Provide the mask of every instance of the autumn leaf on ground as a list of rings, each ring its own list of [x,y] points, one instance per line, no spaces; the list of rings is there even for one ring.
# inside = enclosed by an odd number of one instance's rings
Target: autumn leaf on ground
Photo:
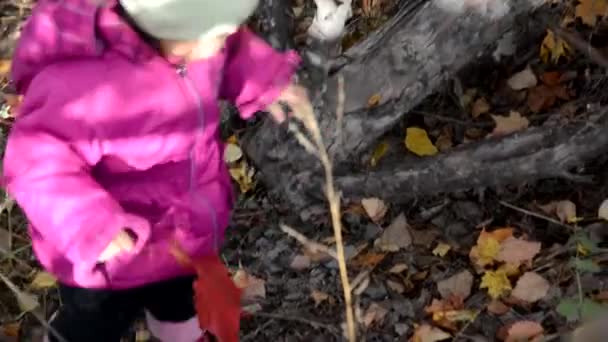
[[[541,342],[543,339],[543,334],[544,330],[542,326],[538,323],[533,321],[520,321],[515,323],[514,323],[508,327],[506,335],[505,342],[520,342],[524,341],[535,342]]]
[[[374,149],[370,160],[370,164],[372,167],[376,166],[381,158],[388,152],[389,148],[389,144],[386,142],[380,142]]]
[[[544,205],[538,205],[539,208],[544,212],[549,215],[554,215],[558,217],[561,222],[571,222],[575,221],[577,217],[576,212],[576,205],[572,202],[568,200],[563,200],[557,201],[550,202]]]
[[[430,140],[426,131],[420,128],[416,127],[408,127],[406,131],[406,135],[405,144],[407,149],[415,154],[419,156],[432,156],[438,153],[438,149],[434,146]]]
[[[545,297],[547,294],[550,287],[548,281],[541,276],[534,272],[526,272],[517,282],[515,287],[511,294],[512,296],[529,303],[535,302]]]
[[[31,283],[30,286],[35,289],[45,289],[53,287],[57,284],[57,280],[54,276],[47,272],[41,271],[39,271],[34,278]]]
[[[311,259],[309,256],[305,255],[296,255],[292,260],[290,264],[290,268],[294,269],[299,271],[307,269],[311,266]]]
[[[331,299],[331,296],[328,294],[324,292],[317,290],[313,290],[311,293],[311,297],[313,300],[315,304],[315,307],[319,306],[322,303]]]
[[[234,273],[233,280],[237,287],[242,290],[242,300],[245,302],[252,302],[266,297],[265,282],[264,280],[256,277],[247,273],[244,269],[240,268]]]
[[[543,84],[530,89],[528,96],[528,106],[530,110],[536,113],[549,109],[555,105],[558,99],[565,100],[570,100],[570,95],[568,89],[561,85],[550,86]]]
[[[409,230],[405,216],[402,212],[383,232],[381,236],[375,241],[374,245],[384,251],[394,252],[409,247],[412,243],[412,237]]]
[[[382,98],[380,94],[374,94],[368,99],[367,103],[367,107],[368,109],[371,108],[378,106],[380,103]]]
[[[448,253],[451,248],[451,246],[445,243],[439,243],[432,252],[433,255],[443,257]]]
[[[427,324],[425,324],[416,327],[414,334],[411,339],[410,342],[434,342],[443,341],[452,337],[450,334],[440,329]]]
[[[253,178],[255,174],[255,169],[247,164],[245,160],[241,160],[234,165],[229,168],[229,172],[231,176],[239,185],[241,193],[246,193],[250,191],[254,187],[254,183]]]
[[[226,144],[226,146],[224,154],[224,159],[226,163],[230,164],[236,162],[243,157],[243,152],[239,146],[235,144],[229,143],[230,144]]]
[[[608,2],[605,0],[580,0],[578,5],[575,8],[575,17],[580,18],[582,22],[592,27],[596,25],[598,17],[603,17],[607,14],[608,10]]]
[[[373,302],[364,313],[362,318],[362,322],[365,327],[369,328],[372,324],[381,322],[384,318],[389,310],[380,305]]]
[[[453,144],[452,139],[453,139],[453,135],[452,131],[449,127],[445,126],[442,130],[439,136],[437,137],[435,145],[439,151],[446,151],[452,148]]]
[[[384,253],[365,253],[355,257],[351,262],[352,266],[363,267],[367,267],[372,268],[379,264],[387,255]]]
[[[550,61],[554,63],[557,63],[560,57],[567,57],[571,50],[570,46],[564,41],[560,38],[556,37],[551,30],[547,30],[547,34],[541,44],[540,51],[540,58],[544,63],[548,63]]]
[[[510,281],[507,277],[506,272],[501,270],[495,271],[488,271],[483,274],[481,285],[480,283],[480,288],[487,288],[489,294],[492,299],[497,299],[509,293],[512,289]]]
[[[471,117],[476,118],[483,114],[487,113],[490,109],[490,105],[488,103],[485,99],[486,98],[478,98],[473,104],[471,111]]]
[[[473,276],[469,271],[465,270],[446,279],[437,282],[438,291],[444,299],[449,298],[453,296],[457,296],[461,298],[466,299],[470,295],[473,282]]]
[[[496,115],[491,115],[496,124],[494,129],[491,134],[495,136],[505,135],[513,133],[526,128],[529,126],[529,121],[526,117],[522,117],[520,113],[515,111],[511,111],[508,117]]]
[[[493,299],[487,306],[487,311],[496,315],[502,315],[506,313],[510,310],[510,307],[505,304],[501,301],[496,299]]]
[[[382,220],[386,214],[388,210],[388,208],[385,203],[381,200],[377,198],[368,198],[360,200],[365,211],[371,220],[376,223]]]
[[[533,242],[511,237],[501,243],[499,252],[496,257],[496,260],[516,265],[530,261],[540,252],[541,246],[540,242]]]
[[[475,319],[477,312],[470,310],[465,310],[463,298],[457,295],[454,295],[442,300],[433,299],[432,303],[424,309],[427,314],[432,314],[432,318],[435,323],[443,328],[453,331],[457,331],[457,322],[470,321]]]
[[[511,89],[516,90],[516,91],[530,88],[536,86],[538,81],[536,76],[529,66],[523,70],[514,74],[507,81],[507,83]]]
[[[5,76],[10,72],[11,66],[11,60],[9,59],[0,59],[0,77],[4,77]]]
[[[479,235],[476,246],[472,248],[469,255],[471,260],[478,266],[483,268],[484,267],[493,264],[500,249],[500,243],[512,235],[514,231],[510,228],[501,228],[503,229],[498,229],[491,232],[486,232],[485,229]]]

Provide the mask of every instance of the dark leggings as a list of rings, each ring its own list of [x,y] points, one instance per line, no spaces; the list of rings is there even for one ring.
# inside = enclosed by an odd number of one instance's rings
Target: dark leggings
[[[149,311],[157,320],[171,322],[181,322],[192,318],[195,314],[193,299],[193,277],[184,277],[126,290],[106,290],[88,289],[59,285],[59,291],[63,305],[50,323],[51,327],[67,342],[119,342],[136,318],[140,316],[144,309]],[[60,342],[51,332],[50,337],[51,342]]]

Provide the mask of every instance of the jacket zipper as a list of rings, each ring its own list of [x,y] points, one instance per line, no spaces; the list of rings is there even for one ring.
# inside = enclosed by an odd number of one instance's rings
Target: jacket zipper
[[[213,247],[216,252],[219,250],[219,229],[217,219],[217,214],[213,207],[205,197],[195,192],[196,184],[196,176],[198,173],[195,150],[196,147],[203,135],[205,124],[204,109],[202,99],[196,88],[195,84],[188,75],[186,64],[180,64],[177,68],[177,72],[186,85],[191,95],[194,99],[197,107],[197,113],[199,121],[199,128],[195,142],[189,152],[190,158],[190,170],[189,189],[191,197],[198,199],[206,206],[208,212],[211,214],[213,229],[212,233]]]

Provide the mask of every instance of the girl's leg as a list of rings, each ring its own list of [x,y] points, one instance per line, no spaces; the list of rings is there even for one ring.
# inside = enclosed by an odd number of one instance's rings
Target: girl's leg
[[[146,317],[150,333],[155,337],[163,342],[195,342],[203,337],[204,331],[200,329],[194,306],[194,301],[193,285],[194,277],[183,277],[147,286],[145,296]]]
[[[49,342],[119,342],[143,307],[139,289],[120,291],[98,290],[80,288],[60,285],[59,290],[63,305],[50,321],[50,325],[54,331],[49,333]],[[54,332],[61,336],[61,338],[55,337]]]

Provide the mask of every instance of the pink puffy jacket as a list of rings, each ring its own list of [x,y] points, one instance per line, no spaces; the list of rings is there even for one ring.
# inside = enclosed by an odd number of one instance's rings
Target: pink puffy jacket
[[[279,53],[244,28],[229,38],[222,52],[210,58],[183,65],[176,65],[163,58],[136,33],[117,12],[117,0],[109,0],[102,6],[86,0],[40,0],[22,33],[13,61],[12,78],[19,92],[24,95],[18,118],[10,134],[4,159],[4,180],[8,191],[28,216],[34,251],[42,265],[64,283],[89,288],[129,288],[190,273],[188,269],[179,265],[169,251],[170,244],[176,241],[191,255],[214,253],[221,241],[228,223],[233,200],[231,183],[223,159],[223,148],[218,129],[220,118],[218,99],[223,98],[236,104],[243,118],[248,118],[274,101],[290,80],[299,62],[295,52]],[[100,254],[118,232],[127,226],[136,236],[135,251],[117,257],[104,264],[96,263]]]

